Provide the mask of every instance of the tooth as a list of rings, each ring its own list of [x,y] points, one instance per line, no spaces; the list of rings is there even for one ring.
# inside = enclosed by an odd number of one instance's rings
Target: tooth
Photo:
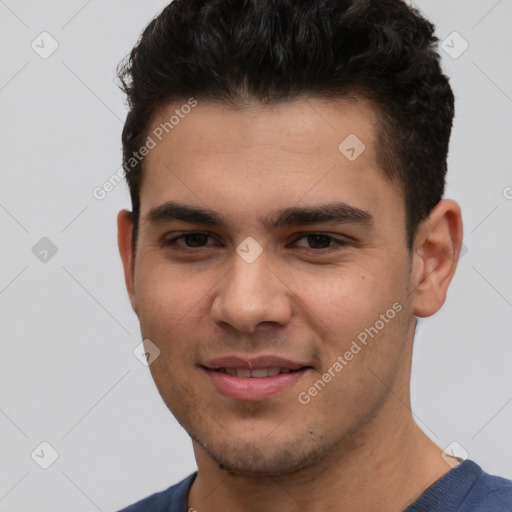
[[[267,368],[262,368],[264,369],[260,369],[252,370],[251,372],[251,376],[254,378],[259,378],[268,377],[269,373]]]
[[[270,367],[272,368],[268,368],[268,376],[274,376],[279,374],[281,369],[278,367]]]
[[[280,369],[280,372],[284,374],[287,374],[291,372],[292,371],[288,368],[284,368]]]
[[[237,376],[237,374],[236,369],[232,368],[227,368],[223,370],[228,374],[232,376]]]
[[[251,370],[247,369],[242,369],[238,368],[234,371],[236,371],[236,376],[240,378],[247,378],[251,377]]]

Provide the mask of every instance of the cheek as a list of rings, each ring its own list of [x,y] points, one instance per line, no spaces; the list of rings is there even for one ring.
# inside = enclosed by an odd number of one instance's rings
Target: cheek
[[[151,366],[151,371],[159,387],[173,387],[173,378],[177,381],[178,388],[190,378],[189,370],[196,364],[199,341],[204,339],[209,324],[209,294],[219,277],[206,272],[192,271],[185,271],[169,264],[146,260],[145,271],[140,271],[136,279],[136,294],[141,332],[143,337],[151,340],[160,350],[160,355]]]
[[[338,339],[347,340],[373,324],[397,301],[403,301],[406,272],[403,265],[398,264],[388,255],[386,259],[370,255],[360,262],[348,261],[336,266],[328,265],[293,268],[280,264],[274,266],[284,284],[280,292],[283,300],[295,302],[296,315],[324,336],[336,335]],[[144,337],[166,339],[175,339],[180,345],[185,337],[192,336],[210,323],[209,312],[216,292],[223,287],[222,278],[225,273],[217,269],[196,267],[188,269],[146,254],[140,259],[135,278],[135,287],[139,316]]]
[[[322,366],[324,370],[331,368],[340,355],[343,359],[343,373],[348,380],[345,385],[351,387],[361,384],[360,379],[364,379],[369,367],[373,367],[377,370],[395,364],[407,335],[404,326],[406,311],[406,268],[389,262],[387,270],[375,264],[372,269],[361,266],[348,268],[340,268],[322,275],[318,273],[314,276],[297,275],[293,288],[302,303],[307,305],[297,314],[309,318],[310,328],[320,334],[319,351],[322,355]],[[341,375],[340,371],[331,370],[337,375]]]
[[[203,286],[195,279],[187,278],[186,274],[180,274],[168,264],[147,263],[148,272],[139,272],[136,291],[141,332],[143,337],[152,341],[159,348],[160,354],[149,367],[156,385],[165,402],[175,407],[179,406],[184,390],[191,396],[195,387],[188,381],[193,377],[191,370],[195,363],[194,338],[198,338],[197,325],[194,319],[199,297],[204,294]]]
[[[141,261],[135,280],[135,290],[141,324],[149,329],[154,327],[158,330],[171,328],[184,318],[193,310],[194,306],[207,291],[209,287],[207,281],[190,272],[186,272],[165,262],[159,262],[148,258],[146,261]]]
[[[366,320],[361,318],[353,319],[347,318],[345,323],[340,319],[336,337],[324,344],[324,357],[322,369],[311,384],[315,386],[319,379],[324,380],[327,373],[329,382],[319,394],[316,404],[317,409],[325,412],[325,416],[334,415],[339,425],[347,425],[369,415],[385,401],[389,391],[394,388],[396,379],[407,355],[407,333],[403,326],[403,309],[399,313],[394,309],[387,316],[384,308],[384,317],[387,321],[371,316]]]
[[[362,328],[366,327],[365,322],[378,320],[380,314],[384,313],[397,301],[402,301],[406,286],[405,271],[398,265],[391,263],[385,268],[377,262],[366,265],[349,264],[335,268],[329,268],[321,269],[309,274],[297,271],[289,276],[287,284],[300,301],[314,312],[328,327],[335,328],[355,326]]]

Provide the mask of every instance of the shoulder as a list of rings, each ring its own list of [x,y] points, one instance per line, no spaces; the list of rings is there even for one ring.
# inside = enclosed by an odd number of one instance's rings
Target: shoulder
[[[471,460],[465,460],[437,481],[420,496],[417,501],[407,508],[405,512],[512,512],[512,481],[484,472],[481,467]]]
[[[117,512],[187,512],[187,502],[188,492],[192,483],[198,473],[195,472],[180,482],[171,486],[165,490],[155,493]]]
[[[477,465],[478,476],[467,497],[463,511],[494,512],[508,512],[512,511],[512,481],[504,478],[486,473]]]

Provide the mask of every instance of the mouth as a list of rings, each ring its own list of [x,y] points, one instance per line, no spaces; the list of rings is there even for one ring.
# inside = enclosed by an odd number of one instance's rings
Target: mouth
[[[230,357],[210,361],[206,364],[201,366],[209,378],[215,389],[224,396],[238,401],[259,401],[268,400],[294,387],[313,366],[276,357],[243,358],[239,357]]]
[[[239,368],[220,368],[212,370],[217,372],[225,373],[234,377],[243,378],[260,378],[271,377],[282,374],[288,374],[297,370],[292,370],[289,368],[271,367],[266,368],[257,369]]]

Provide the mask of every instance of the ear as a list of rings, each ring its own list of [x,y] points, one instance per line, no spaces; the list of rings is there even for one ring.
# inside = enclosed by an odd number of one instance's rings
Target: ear
[[[427,317],[432,315],[440,309],[445,301],[448,287],[453,277],[457,266],[461,248],[463,235],[463,227],[460,206],[455,201],[446,199],[439,202],[426,220],[421,223],[415,238],[412,259],[412,295],[413,313],[419,317]]]
[[[125,283],[129,297],[133,310],[137,313],[136,301],[134,287],[134,271],[135,261],[132,247],[133,223],[130,210],[121,210],[118,214],[117,218],[118,236],[118,246],[124,269]]]

